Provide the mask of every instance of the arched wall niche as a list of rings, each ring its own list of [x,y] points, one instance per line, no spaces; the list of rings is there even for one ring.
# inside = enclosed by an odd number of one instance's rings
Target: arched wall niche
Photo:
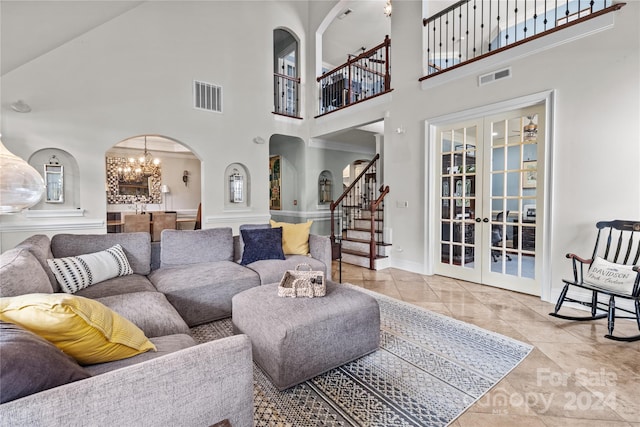
[[[29,209],[29,211],[57,211],[62,214],[62,211],[81,210],[80,193],[80,177],[78,164],[74,156],[64,150],[53,148],[46,148],[34,152],[29,159],[28,163],[32,166],[45,178],[45,169],[47,165],[54,166],[61,166],[61,188],[55,190],[57,196],[47,198],[47,190],[52,196],[53,190],[51,181],[42,198],[36,205]],[[57,197],[58,193],[62,198]]]
[[[225,210],[234,210],[245,209],[251,206],[250,199],[251,191],[251,180],[248,168],[243,163],[230,163],[225,169],[223,180],[225,200],[224,205]]]
[[[318,177],[318,207],[328,209],[331,203],[334,199],[333,192],[333,188],[335,183],[332,172],[328,170],[323,170]]]

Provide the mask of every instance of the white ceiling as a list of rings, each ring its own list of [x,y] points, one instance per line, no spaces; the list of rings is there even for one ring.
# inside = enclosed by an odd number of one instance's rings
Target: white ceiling
[[[391,19],[384,15],[383,9],[386,4],[386,0],[365,0],[361,1],[351,1],[341,12],[351,9],[350,13],[341,19],[334,19],[323,35],[322,45],[323,49],[323,62],[335,66],[345,63],[349,54],[357,55],[363,52],[362,47],[368,50],[383,42],[385,35],[391,36]]]
[[[54,1],[0,0],[0,33],[1,37],[0,50],[0,71],[2,75],[64,44],[86,32],[128,11],[144,2],[142,1],[106,1],[102,0],[90,1]]]

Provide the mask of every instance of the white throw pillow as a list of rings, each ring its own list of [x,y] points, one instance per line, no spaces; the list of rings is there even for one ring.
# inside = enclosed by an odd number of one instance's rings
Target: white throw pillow
[[[53,272],[63,291],[67,293],[74,293],[89,286],[114,277],[132,274],[134,273],[121,246],[118,244],[106,250],[94,253],[71,257],[52,259],[47,259],[48,265]]]
[[[631,295],[633,290],[634,283],[638,273],[632,270],[632,266],[612,263],[600,257],[595,257],[589,269],[584,278],[584,282],[590,284],[594,285],[600,288],[610,290],[620,294]]]

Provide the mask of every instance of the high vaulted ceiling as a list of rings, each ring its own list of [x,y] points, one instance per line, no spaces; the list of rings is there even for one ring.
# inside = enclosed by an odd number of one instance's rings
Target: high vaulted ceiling
[[[48,1],[0,0],[0,50],[0,71],[2,75],[64,44],[90,30],[128,11],[144,2],[141,1]]]
[[[78,1],[39,0],[34,1],[20,0],[0,0],[0,74],[3,75],[30,61],[111,20],[145,2],[143,1],[112,0]],[[359,54],[362,47],[369,49],[383,41],[385,35],[390,34],[390,19],[384,15],[383,10],[386,0],[363,0],[348,2],[343,11],[352,10],[342,19],[335,19],[323,36],[323,61],[329,64],[338,65],[345,62],[348,54]]]
[[[91,30],[146,2],[142,1],[114,0],[0,0],[0,75],[3,75],[57,48]],[[349,12],[331,23],[323,35],[323,63],[336,66],[345,62],[349,54],[356,55],[381,43],[386,35],[390,35],[391,20],[383,14],[383,10],[386,0],[356,0],[347,2],[340,13]],[[346,139],[351,144],[361,138],[351,138],[348,131],[342,135],[333,135],[332,140]],[[383,132],[379,126],[374,130],[367,128],[362,129],[372,133]]]

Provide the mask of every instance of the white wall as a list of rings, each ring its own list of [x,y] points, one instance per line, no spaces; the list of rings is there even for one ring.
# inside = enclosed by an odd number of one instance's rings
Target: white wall
[[[426,214],[425,163],[425,120],[545,91],[555,90],[551,201],[547,283],[556,289],[571,270],[563,255],[570,251],[588,254],[593,243],[595,222],[602,219],[640,219],[640,121],[640,63],[639,2],[631,2],[613,15],[615,22],[613,28],[530,55],[501,63],[512,68],[512,78],[478,88],[477,75],[497,69],[494,62],[484,59],[475,63],[473,73],[424,90],[418,80],[422,75],[422,2],[409,0],[395,2],[392,20],[392,93],[313,120],[316,111],[316,31],[337,1],[289,2],[149,2],[2,77],[2,136],[6,146],[24,159],[43,147],[59,147],[74,155],[80,165],[81,185],[80,196],[87,226],[78,223],[77,232],[105,231],[95,224],[105,217],[104,178],[104,152],[115,143],[131,135],[154,133],[169,136],[189,147],[202,161],[202,191],[205,227],[268,220],[268,145],[252,143],[255,136],[288,135],[301,138],[307,147],[311,138],[376,120],[385,119],[384,154],[385,182],[391,187],[386,215],[393,232],[393,245],[404,250],[392,252],[393,265],[422,272],[431,254],[424,244],[426,225],[434,220]],[[300,38],[303,120],[291,120],[272,115],[272,30],[277,27],[289,28]],[[220,171],[233,161],[245,164],[253,176],[250,211],[234,216],[225,213]],[[205,113],[191,109],[191,83],[194,78],[224,86],[224,114]],[[2,250],[35,230],[26,219],[2,217]],[[305,185],[303,206],[309,209],[320,164],[298,177]],[[33,113],[20,115],[7,109],[8,103],[22,98],[33,107]],[[312,166],[315,153],[307,149],[304,160]],[[409,201],[408,209],[395,208],[396,200]],[[400,125],[407,130],[403,135],[392,132]],[[493,58],[514,58],[508,51]]]
[[[362,105],[360,109],[331,114],[311,124],[311,136],[366,122],[372,116],[385,117],[385,180],[391,187],[386,217],[393,232],[394,249],[403,248],[393,252],[392,261],[395,266],[422,272],[426,269],[425,260],[432,256],[424,244],[427,223],[434,221],[425,211],[425,175],[431,173],[425,169],[425,121],[442,116],[549,90],[555,90],[555,108],[552,161],[551,213],[547,220],[550,227],[547,277],[543,287],[552,286],[556,294],[562,278],[571,275],[570,265],[563,256],[568,252],[590,254],[595,236],[595,222],[604,219],[640,219],[640,143],[639,139],[640,95],[639,30],[640,2],[630,2],[621,10],[612,14],[615,22],[613,28],[515,60],[504,61],[498,68],[489,60],[475,62],[478,71],[423,90],[417,80],[424,74],[419,53],[422,49],[422,27],[416,18],[422,16],[422,4],[418,1],[394,2],[392,21],[392,92],[388,101],[380,105]],[[477,84],[477,76],[504,66],[512,67],[513,77],[481,88]],[[313,11],[325,10],[327,6],[312,3],[310,32],[320,25],[323,16]],[[395,200],[409,201],[409,207],[401,209],[395,207]],[[407,130],[403,135],[392,131],[401,125]],[[508,51],[501,58],[510,58]]]
[[[274,133],[306,136],[305,129],[298,123],[273,119],[272,40],[273,29],[284,24],[299,35],[304,50],[305,38],[306,3],[300,2],[147,2],[64,45],[2,76],[2,138],[9,150],[24,158],[44,147],[61,147],[74,156],[80,167],[80,198],[85,217],[59,220],[69,232],[105,232],[106,205],[104,188],[105,176],[104,153],[116,143],[132,135],[159,134],[176,140],[191,149],[202,161],[201,189],[203,208],[203,226],[236,225],[257,218],[268,218],[268,192],[253,184],[252,207],[240,216],[230,216],[224,212],[223,170],[229,163],[240,162],[248,168],[254,183],[268,181],[268,145],[252,142],[257,135],[267,139]],[[224,89],[224,110],[221,115],[192,109],[192,83],[194,79],[221,85]],[[43,229],[43,224],[20,215],[1,218],[2,249],[8,248],[34,232]],[[16,99],[25,99],[34,110],[28,114],[16,114],[7,106]]]

